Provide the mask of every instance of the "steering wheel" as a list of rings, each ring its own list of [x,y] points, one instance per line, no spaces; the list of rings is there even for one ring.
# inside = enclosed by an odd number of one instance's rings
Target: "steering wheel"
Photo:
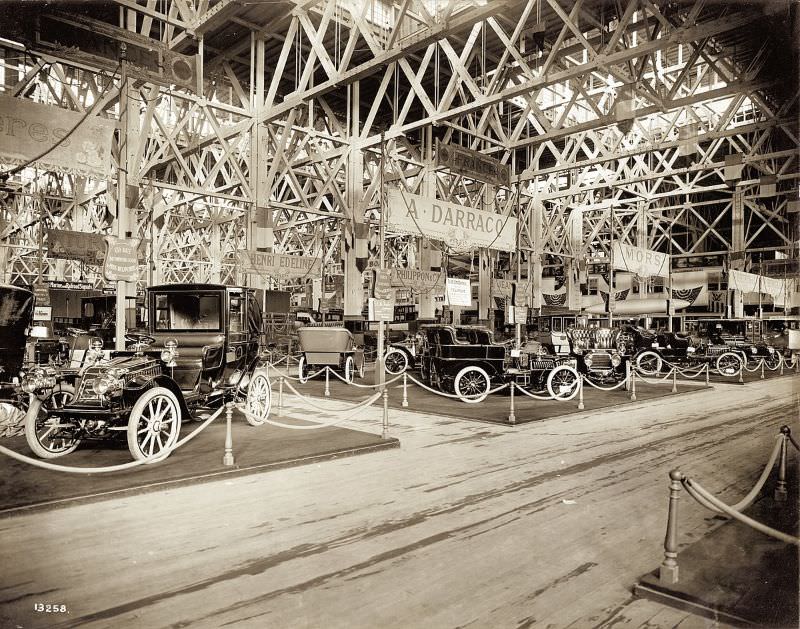
[[[139,346],[146,345],[151,345],[157,341],[151,336],[137,332],[127,332],[125,335],[125,340],[129,341],[135,345]]]

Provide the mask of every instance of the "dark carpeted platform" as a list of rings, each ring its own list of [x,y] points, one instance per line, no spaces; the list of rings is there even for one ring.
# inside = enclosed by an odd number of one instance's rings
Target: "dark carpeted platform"
[[[162,462],[133,469],[94,475],[80,475],[41,469],[5,456],[0,473],[0,515],[17,510],[21,507],[52,506],[80,500],[86,501],[114,497],[123,492],[140,492],[217,479],[224,475],[251,473],[375,451],[399,446],[399,440],[392,438],[385,440],[378,435],[335,427],[307,430],[294,430],[266,425],[255,427],[248,425],[238,413],[233,413],[232,436],[235,465],[231,467],[223,465],[225,434],[224,414],[193,439]],[[95,442],[83,445],[72,454],[50,461],[59,465],[91,467],[110,466],[130,462],[132,458],[124,438],[120,441]],[[3,446],[32,457],[23,436],[2,440]],[[181,434],[186,435],[200,425],[192,422],[183,424]],[[381,409],[377,406],[368,412],[375,413],[379,425]],[[272,419],[278,419],[273,408]],[[293,421],[282,419],[286,424]]]
[[[491,395],[481,403],[473,404],[431,393],[408,380],[407,396],[408,406],[404,410],[428,413],[469,420],[508,424],[510,397],[507,390]],[[578,412],[578,398],[564,402],[532,399],[516,391],[515,398],[515,423],[520,424]],[[676,394],[671,393],[672,385],[671,381],[655,384],[645,384],[638,381],[636,386],[637,402],[653,399],[669,395],[678,395],[706,389],[703,379],[698,381],[678,382]],[[612,391],[602,391],[586,385],[584,391],[584,410],[595,410],[623,404],[630,404],[630,393],[622,388]],[[368,397],[375,389],[350,386],[332,375],[329,379],[330,399],[354,401]],[[315,397],[324,397],[325,380],[322,375],[301,385],[296,381],[287,381],[302,394]],[[402,408],[403,391],[402,379],[389,385],[389,408]],[[357,384],[374,384],[374,374],[369,370],[363,379],[356,379]],[[278,384],[273,381],[273,391],[277,391]],[[271,376],[278,376],[273,370]],[[415,372],[410,373],[418,378]]]
[[[779,541],[735,520],[730,520],[681,551],[678,556],[679,582],[673,585],[660,584],[657,570],[645,576],[635,587],[635,594],[675,607],[737,626],[760,626],[775,629],[799,627],[798,606],[798,548]],[[775,472],[763,491],[762,498],[745,511],[746,515],[766,525],[794,536],[798,536],[798,513],[797,468],[793,465],[788,476],[789,496],[786,502],[778,503],[773,499]],[[693,500],[682,491],[681,500]],[[795,457],[789,445],[790,458]]]

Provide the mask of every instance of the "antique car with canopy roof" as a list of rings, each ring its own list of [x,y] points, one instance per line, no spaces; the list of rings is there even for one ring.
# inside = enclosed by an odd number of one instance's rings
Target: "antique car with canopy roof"
[[[332,322],[328,324],[312,324],[298,329],[298,334],[301,350],[301,354],[298,364],[298,377],[301,382],[306,382],[314,373],[329,367],[342,372],[344,381],[348,383],[352,382],[356,374],[363,379],[364,372],[364,353],[363,348],[357,347],[352,333],[343,326],[342,322]]]
[[[26,438],[33,452],[43,458],[52,458],[74,451],[82,441],[125,435],[133,457],[140,460],[165,454],[177,441],[182,420],[194,417],[198,409],[217,407],[224,402],[246,399],[247,421],[255,425],[265,422],[269,411],[271,396],[269,381],[265,372],[258,368],[260,354],[261,310],[252,289],[212,284],[157,285],[147,289],[148,321],[144,333],[130,332],[125,337],[131,343],[126,351],[111,352],[109,359],[104,358],[102,350],[93,348],[74,377],[73,397],[60,408],[48,409],[41,403],[60,382],[58,373],[49,382],[27,381],[22,385],[34,395],[26,417]]]

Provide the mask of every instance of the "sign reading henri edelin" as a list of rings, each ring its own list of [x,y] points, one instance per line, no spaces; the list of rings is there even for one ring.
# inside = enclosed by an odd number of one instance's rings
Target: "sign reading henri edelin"
[[[478,152],[458,145],[444,144],[437,139],[436,150],[436,166],[448,168],[455,173],[492,184],[510,187],[510,168],[498,160]]]
[[[103,270],[104,277],[110,281],[122,281],[135,282],[138,278],[138,258],[137,253],[138,239],[125,239],[112,236],[105,236],[107,247]]]
[[[267,276],[283,278],[296,277],[319,277],[321,272],[320,258],[248,250],[238,252],[238,261],[244,271],[262,274]]]
[[[516,239],[517,219],[500,214],[475,209],[448,202],[427,198],[392,188],[388,192],[388,204],[386,222],[387,230],[425,236],[431,239],[443,241],[455,250],[463,250],[475,247],[485,247],[507,251],[516,250]]]

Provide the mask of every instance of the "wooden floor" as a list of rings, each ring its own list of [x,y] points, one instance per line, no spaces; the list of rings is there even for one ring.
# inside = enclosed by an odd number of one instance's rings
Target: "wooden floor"
[[[788,422],[799,435],[798,410],[800,379],[788,377],[740,386],[718,384],[715,389],[587,414],[577,414],[512,428],[392,411],[390,432],[401,439],[402,449],[120,499],[0,519],[0,627],[193,627],[348,628],[418,627],[425,628],[571,627],[622,628],[713,627],[719,624],[631,597],[632,584],[660,563],[665,524],[668,471],[676,466],[731,503],[749,490],[766,460],[780,425]],[[685,497],[681,500],[680,541],[687,545],[720,523]],[[376,432],[381,427],[375,408],[347,424]],[[34,612],[36,603],[66,605],[69,614]],[[296,399],[290,399],[299,416],[308,414]]]

